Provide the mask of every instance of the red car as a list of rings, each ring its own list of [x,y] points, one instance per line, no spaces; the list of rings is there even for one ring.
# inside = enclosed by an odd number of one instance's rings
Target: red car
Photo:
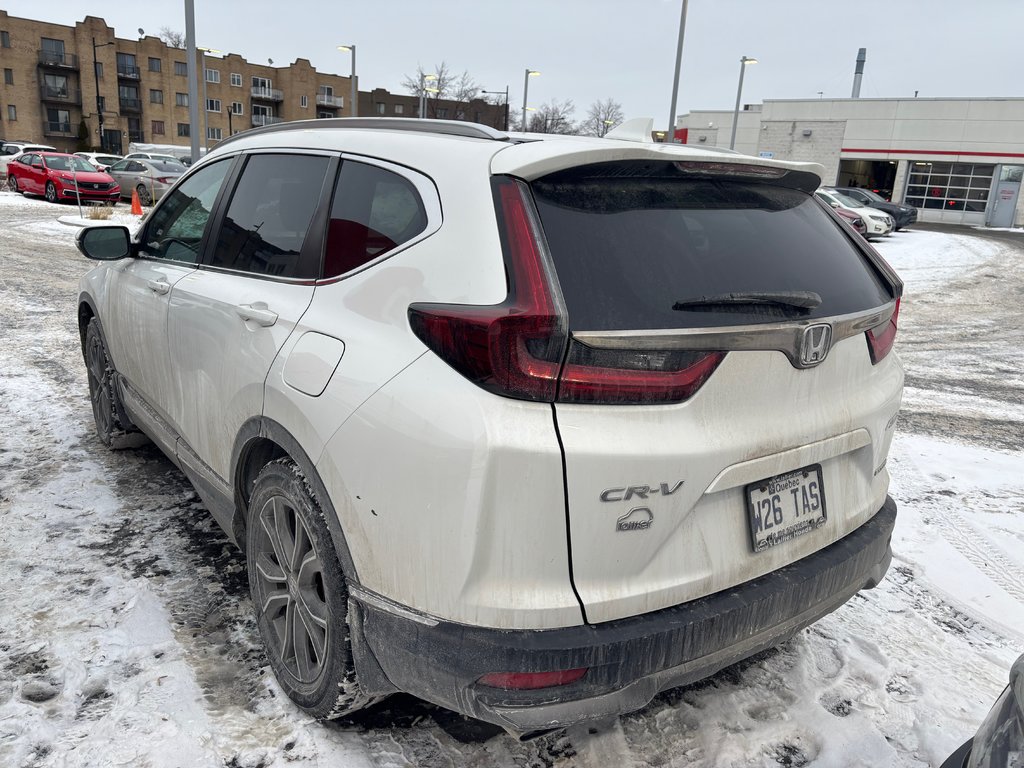
[[[58,202],[62,200],[75,200],[80,196],[82,200],[109,202],[114,205],[120,199],[120,186],[109,174],[98,171],[84,159],[70,154],[53,152],[30,152],[20,156],[8,165],[8,184],[11,190],[25,194],[43,195],[49,202]]]
[[[858,215],[846,209],[840,208],[835,208],[834,212],[849,222],[857,232],[863,236],[866,235],[866,226],[862,218]]]

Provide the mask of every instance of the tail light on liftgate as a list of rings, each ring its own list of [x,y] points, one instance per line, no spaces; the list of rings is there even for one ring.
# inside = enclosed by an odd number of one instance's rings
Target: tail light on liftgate
[[[886,321],[866,332],[870,355],[872,364],[878,364],[890,351],[894,343],[898,327],[898,317],[901,299],[897,298],[892,316]]]
[[[536,401],[611,404],[671,403],[686,400],[700,388],[724,357],[722,352],[647,351],[591,348],[571,338],[564,304],[527,185],[508,177],[496,177],[493,186],[509,286],[507,297],[501,304],[489,306],[419,303],[409,306],[411,330],[434,352],[458,372],[486,390],[507,397]]]

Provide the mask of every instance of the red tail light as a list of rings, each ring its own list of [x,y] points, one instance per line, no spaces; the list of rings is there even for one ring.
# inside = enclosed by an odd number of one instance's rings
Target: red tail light
[[[487,306],[418,303],[409,307],[410,328],[431,349],[463,376],[495,394],[534,401],[615,404],[665,403],[682,401],[693,395],[716,368],[725,353],[596,349],[570,340],[564,303],[545,248],[526,185],[509,178],[498,178],[494,186],[509,284],[508,298],[499,305]]]
[[[154,181],[165,184],[169,184],[173,182],[176,177],[157,177]]]
[[[509,690],[528,690],[560,686],[569,684],[579,680],[588,672],[587,667],[569,670],[534,673],[493,673],[482,676],[477,682],[482,685]]]
[[[888,320],[876,327],[866,332],[872,364],[877,364],[890,352],[894,343],[898,327],[898,317],[900,306],[900,299],[898,298],[892,315]]]

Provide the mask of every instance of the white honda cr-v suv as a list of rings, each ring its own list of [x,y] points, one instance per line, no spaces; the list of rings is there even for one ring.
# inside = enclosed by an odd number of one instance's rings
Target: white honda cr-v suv
[[[343,714],[399,690],[523,734],[639,709],[662,689],[687,683],[783,640],[883,578],[895,516],[886,464],[904,379],[893,347],[902,283],[875,251],[814,197],[822,168],[651,142],[648,124],[629,123],[602,139],[504,134],[479,125],[441,121],[345,119],[286,123],[246,132],[220,143],[159,202],[133,238],[124,227],[98,226],[81,231],[79,249],[101,263],[82,279],[78,315],[98,435],[112,448],[133,444],[144,432],[187,474],[215,518],[245,551],[257,621],[277,680],[297,705],[318,718]]]

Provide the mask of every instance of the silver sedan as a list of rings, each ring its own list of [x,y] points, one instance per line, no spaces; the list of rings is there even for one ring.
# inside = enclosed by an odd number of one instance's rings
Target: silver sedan
[[[138,192],[141,205],[150,205],[161,197],[187,169],[181,163],[158,160],[134,159],[124,159],[111,166],[107,172],[120,184],[122,198],[131,199],[133,190]]]

